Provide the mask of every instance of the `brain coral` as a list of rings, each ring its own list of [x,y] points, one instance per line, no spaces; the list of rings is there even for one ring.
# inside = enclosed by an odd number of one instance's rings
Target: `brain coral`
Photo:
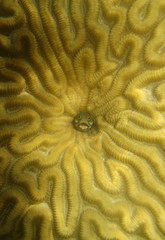
[[[160,0],[0,0],[0,240],[115,240],[165,240],[165,0]],[[74,128],[72,121],[79,112],[87,112],[92,115],[97,124],[96,128],[82,132]]]

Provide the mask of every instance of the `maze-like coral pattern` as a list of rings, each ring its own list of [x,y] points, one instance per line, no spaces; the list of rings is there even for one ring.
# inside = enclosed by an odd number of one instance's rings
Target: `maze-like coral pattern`
[[[115,240],[165,240],[165,0],[160,0],[0,0],[0,240]],[[89,111],[97,122],[97,127],[90,132],[78,132],[73,128],[72,119],[81,111]]]

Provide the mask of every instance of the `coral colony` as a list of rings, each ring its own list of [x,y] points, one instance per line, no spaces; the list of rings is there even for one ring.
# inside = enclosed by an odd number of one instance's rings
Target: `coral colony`
[[[0,0],[0,240],[113,240],[161,240],[165,239],[165,79],[165,0],[4,0]]]

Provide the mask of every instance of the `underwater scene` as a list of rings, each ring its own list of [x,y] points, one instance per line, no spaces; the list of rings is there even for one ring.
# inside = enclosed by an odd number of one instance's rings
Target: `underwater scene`
[[[165,240],[165,0],[0,0],[0,240]]]

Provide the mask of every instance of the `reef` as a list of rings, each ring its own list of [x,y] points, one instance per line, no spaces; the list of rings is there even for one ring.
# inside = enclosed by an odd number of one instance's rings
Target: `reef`
[[[0,0],[0,240],[115,240],[165,240],[165,0],[4,0]]]

